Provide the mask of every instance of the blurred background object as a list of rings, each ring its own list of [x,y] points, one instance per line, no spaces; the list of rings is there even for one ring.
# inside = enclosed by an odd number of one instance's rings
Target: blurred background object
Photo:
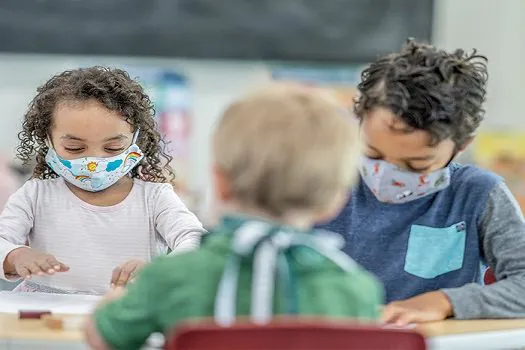
[[[178,175],[177,190],[192,209],[205,218],[211,184],[208,177],[209,146],[208,137],[220,113],[235,97],[260,84],[275,79],[326,87],[350,109],[361,68],[379,55],[398,50],[407,37],[414,37],[446,49],[477,49],[489,58],[489,90],[486,121],[480,132],[479,142],[484,142],[483,133],[499,132],[507,144],[509,130],[515,135],[497,162],[485,161],[486,147],[477,145],[461,157],[464,162],[477,162],[507,175],[516,192],[525,180],[514,168],[523,169],[523,165],[516,165],[515,154],[525,153],[521,135],[525,129],[525,119],[521,118],[525,71],[522,59],[525,55],[525,0],[463,0],[256,0],[149,0],[76,1],[66,0],[20,0],[0,2],[0,152],[8,162],[13,161],[22,117],[38,86],[54,74],[67,69],[93,65],[107,65],[125,68],[145,85],[155,104],[161,130],[171,142],[169,149],[175,159],[173,164]],[[19,180],[24,182],[30,175],[31,168],[22,169],[17,162],[11,168],[19,170]],[[514,170],[506,172],[511,163]]]
[[[159,57],[180,57],[206,59],[226,59],[364,62],[374,59],[378,54],[398,50],[399,43],[409,36],[427,39],[431,36],[432,0],[330,0],[326,1],[310,0],[148,0],[100,0],[82,1],[60,0],[47,1],[37,0],[2,1],[0,20],[0,31],[5,36],[0,44],[1,51],[32,53],[142,56]]]
[[[477,137],[473,148],[475,161],[478,165],[491,170],[504,177],[509,188],[516,198],[522,209],[525,209],[525,132],[521,131],[505,130],[491,130],[481,132]]]

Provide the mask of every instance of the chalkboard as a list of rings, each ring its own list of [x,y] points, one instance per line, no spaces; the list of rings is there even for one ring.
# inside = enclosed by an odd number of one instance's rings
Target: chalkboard
[[[364,62],[374,59],[377,55],[398,50],[407,37],[415,37],[426,41],[430,40],[433,0],[0,0],[0,51],[9,52],[176,57],[204,58]]]

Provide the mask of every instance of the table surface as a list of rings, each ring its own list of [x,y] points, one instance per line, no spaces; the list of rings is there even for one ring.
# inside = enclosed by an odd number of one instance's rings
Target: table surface
[[[516,330],[521,329],[525,330],[525,319],[517,319],[515,320],[470,320],[466,321],[454,320],[447,320],[445,321],[428,323],[419,325],[416,329],[428,337],[434,337],[467,334],[501,331]]]
[[[81,330],[53,330],[44,326],[43,321],[39,320],[19,320],[18,315],[12,314],[0,314],[0,339],[16,339],[54,341],[73,342],[83,342],[83,335]],[[452,335],[469,334],[483,332],[504,331],[520,329],[525,330],[525,318],[518,320],[480,320],[466,321],[450,320],[419,325],[416,329],[428,337],[436,337]],[[64,317],[72,317],[70,315]]]
[[[0,313],[0,339],[14,339],[37,340],[70,341],[78,342],[83,340],[83,335],[81,330],[53,330],[46,327],[42,320],[19,320],[17,314],[4,314]],[[63,317],[71,317],[71,315]]]

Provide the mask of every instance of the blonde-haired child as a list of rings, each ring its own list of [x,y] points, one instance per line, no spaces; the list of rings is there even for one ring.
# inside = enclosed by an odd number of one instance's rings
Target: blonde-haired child
[[[338,106],[318,92],[290,86],[274,86],[234,102],[225,112],[213,135],[213,176],[215,184],[215,195],[222,207],[222,222],[207,236],[200,250],[158,260],[144,269],[122,298],[114,294],[107,297],[112,300],[98,308],[85,328],[90,345],[99,349],[109,348],[130,349],[139,348],[151,332],[166,332],[183,320],[214,316],[217,322],[226,325],[233,323],[236,316],[249,315],[255,322],[268,322],[274,314],[301,315],[335,318],[355,317],[373,319],[382,300],[382,290],[376,281],[339,250],[340,240],[335,235],[311,230],[315,222],[332,217],[338,212],[355,177],[357,156],[359,149],[355,128],[343,114]]]

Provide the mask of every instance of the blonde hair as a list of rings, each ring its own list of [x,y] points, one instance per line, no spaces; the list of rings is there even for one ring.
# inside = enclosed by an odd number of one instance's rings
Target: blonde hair
[[[345,111],[332,99],[318,90],[290,85],[273,85],[233,103],[224,113],[215,131],[213,142],[214,163],[224,173],[234,198],[240,204],[264,211],[275,216],[282,216],[294,211],[323,211],[332,206],[339,196],[348,190],[355,178],[357,155],[359,151],[356,128]]]

